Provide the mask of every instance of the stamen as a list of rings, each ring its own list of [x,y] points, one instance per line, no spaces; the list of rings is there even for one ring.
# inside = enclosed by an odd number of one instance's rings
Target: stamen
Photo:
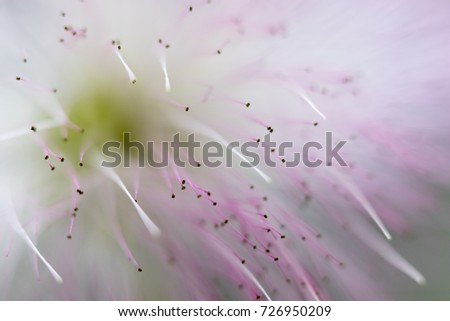
[[[271,297],[268,294],[264,288],[254,275],[247,267],[244,260],[243,262],[241,258],[241,260],[238,265],[238,268],[242,270],[243,274],[249,278],[264,295],[267,299],[268,301],[272,301]],[[226,259],[230,257],[230,255],[233,255],[230,251],[227,246],[221,243],[216,243],[216,247]]]
[[[133,197],[128,190],[123,182],[117,174],[113,170],[105,168],[100,165],[100,169],[103,174],[110,179],[128,196],[136,210],[139,216],[152,236],[157,237],[161,234],[160,230],[152,220],[148,216],[138,203],[136,203]],[[101,164],[101,160],[99,163]]]
[[[123,65],[128,75],[129,79],[132,84],[135,84],[137,80],[137,79],[134,73],[125,61],[122,56],[119,50],[121,50],[118,48],[121,48],[119,44],[115,50],[115,52],[116,54],[119,59]]]
[[[220,55],[221,55],[224,49],[230,42],[230,40],[226,40],[216,51],[217,54]]]
[[[171,90],[171,86],[169,77],[167,69],[166,60],[165,55],[162,55],[160,59],[160,64],[162,69],[164,73],[165,81],[165,88],[166,92],[170,92]]]
[[[361,229],[354,229],[353,231],[359,238],[362,241],[377,252],[382,258],[411,278],[420,285],[426,285],[426,280],[422,274],[412,265],[393,249],[391,246],[376,235],[371,235],[369,231]]]
[[[227,141],[218,133],[212,129],[192,119],[190,122],[191,126],[194,126],[195,129],[200,132],[214,139],[225,147],[229,145]],[[267,183],[271,183],[272,179],[258,168],[255,166],[251,166],[251,168],[259,174]],[[244,156],[239,152],[234,147],[231,151],[245,162],[251,164],[251,162]],[[181,126],[186,127],[185,123],[182,123]]]
[[[59,160],[60,162],[64,162],[65,158],[55,153],[47,146],[42,142],[39,144],[41,144],[43,151],[44,155],[44,159],[47,160],[48,160],[50,155],[55,158]]]
[[[136,178],[135,186],[134,191],[134,199],[136,203],[137,201],[137,197],[139,193],[140,186],[140,182],[138,178]]]
[[[136,267],[139,272],[142,272],[142,268],[134,257],[130,249],[121,232],[118,232],[118,237],[117,241],[122,250],[125,254],[129,261]]]
[[[76,215],[74,212],[71,216],[70,224],[69,228],[69,232],[67,236],[67,239],[72,239],[73,229],[76,216]]]
[[[19,137],[28,135],[33,133],[37,131],[45,130],[57,127],[63,125],[63,122],[59,121],[51,120],[46,120],[48,121],[43,121],[32,126],[30,131],[30,127],[22,128],[0,135],[0,142],[5,141]]]
[[[388,240],[392,239],[391,235],[378,214],[368,200],[357,186],[351,181],[336,171],[334,171],[334,174],[361,205],[366,211],[372,219],[378,226]]]
[[[301,90],[296,90],[298,91],[295,91],[297,95],[301,97],[309,106],[325,120],[326,120],[326,116],[319,110],[308,96],[306,93]]]
[[[79,159],[79,166],[82,167],[84,165],[83,160],[85,154],[88,148],[88,146],[84,146],[81,150],[80,152]]]
[[[54,93],[54,88],[38,84],[26,78],[17,76],[16,79],[17,81],[21,81],[25,83],[29,86],[37,90],[41,90],[47,92]],[[22,61],[26,62],[26,58]]]
[[[42,255],[32,241],[22,226],[17,217],[15,213],[14,206],[11,200],[9,200],[10,215],[8,216],[9,220],[8,220],[12,227],[18,235],[31,249],[41,260],[45,265],[53,277],[58,283],[62,283],[64,281],[61,277]]]
[[[350,180],[345,178],[342,174],[337,172],[338,171],[333,171],[333,173],[341,182],[366,211],[372,219],[377,225],[383,233],[388,240],[391,240],[392,238],[388,230],[375,210],[371,204],[359,188]]]
[[[268,301],[272,301],[272,300],[266,291],[261,284],[253,274],[245,265],[241,264],[240,266],[245,275],[253,282],[264,295],[267,299]]]

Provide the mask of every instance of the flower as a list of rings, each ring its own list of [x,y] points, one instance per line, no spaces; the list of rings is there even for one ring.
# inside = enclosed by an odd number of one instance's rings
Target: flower
[[[409,286],[408,277],[420,285],[426,282],[421,272],[394,248],[426,227],[426,221],[440,219],[437,213],[446,205],[436,189],[446,190],[450,184],[446,168],[448,137],[447,124],[449,96],[449,6],[446,1],[436,0],[434,7],[419,1],[381,1],[374,3],[346,0],[330,3],[311,1],[227,1],[211,0],[126,2],[95,0],[3,1],[0,6],[2,26],[1,80],[2,118],[0,122],[1,175],[0,210],[0,241],[7,257],[0,262],[0,298],[13,299],[350,299],[409,298],[393,291],[398,286]],[[104,143],[121,140],[127,132],[135,142],[155,141],[157,159],[164,141],[171,141],[174,135],[195,133],[202,142],[256,141],[258,155],[265,153],[259,143],[268,133],[276,142],[322,142],[327,131],[348,142],[342,149],[348,167],[333,163],[313,168],[284,166],[292,150],[283,155],[274,149],[275,168],[262,163],[250,169],[238,166],[211,168],[199,162],[185,168],[176,166],[172,152],[169,167],[140,166],[136,151],[130,151],[131,166],[102,167]],[[235,151],[235,160],[245,157]],[[187,160],[193,155],[180,155]]]

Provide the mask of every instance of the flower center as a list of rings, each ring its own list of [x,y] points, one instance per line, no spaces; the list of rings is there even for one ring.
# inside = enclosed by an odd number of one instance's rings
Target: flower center
[[[145,127],[145,123],[144,119],[147,120],[145,107],[152,108],[152,106],[143,106],[144,103],[133,95],[124,96],[123,92],[118,92],[102,90],[98,90],[82,96],[74,104],[71,108],[69,115],[70,120],[85,130],[85,136],[93,143],[100,145],[111,140],[116,140],[120,141],[124,132],[130,132],[134,136],[138,135]]]
[[[98,150],[109,141],[115,141],[122,142],[124,133],[129,133],[133,140],[142,142],[155,139],[164,122],[161,122],[161,115],[164,115],[161,104],[153,99],[148,93],[140,89],[138,85],[127,84],[118,88],[114,85],[110,87],[100,86],[83,92],[74,99],[67,113],[70,121],[79,128],[81,133],[74,132],[69,129],[67,138],[61,139],[61,134],[52,135],[52,139],[69,158],[76,158],[87,149],[94,148]]]

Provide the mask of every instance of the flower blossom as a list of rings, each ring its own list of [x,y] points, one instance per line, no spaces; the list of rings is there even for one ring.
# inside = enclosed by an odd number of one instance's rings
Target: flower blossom
[[[301,300],[410,298],[397,288],[416,289],[424,285],[429,276],[420,271],[420,253],[404,256],[405,245],[430,224],[438,228],[445,202],[441,194],[450,186],[447,168],[450,67],[450,4],[446,1],[334,1],[214,0],[158,1],[55,0],[47,1],[5,0],[0,2],[0,94],[2,113],[0,124],[0,247],[4,257],[0,259],[0,299],[105,300],[185,300]],[[104,167],[103,145],[110,141],[121,141],[127,132],[134,142],[154,142],[154,159],[163,158],[161,147],[178,133],[185,138],[193,132],[201,143],[213,141],[225,146],[232,141],[256,143],[255,152],[263,158],[262,139],[268,135],[275,142],[324,142],[326,132],[333,132],[333,141],[347,141],[342,150],[345,166],[332,162],[316,167],[285,165],[295,151],[280,152],[274,148],[270,155],[276,166],[261,163],[247,168],[238,164],[247,157],[233,149],[231,166],[212,167],[203,165],[201,154],[180,156],[191,163],[184,167],[176,166],[173,153],[169,153],[169,165],[158,169],[139,162],[138,149],[130,150],[130,166]]]

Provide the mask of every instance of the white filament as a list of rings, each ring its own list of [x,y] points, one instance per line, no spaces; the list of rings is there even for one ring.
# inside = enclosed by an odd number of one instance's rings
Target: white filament
[[[41,260],[47,268],[53,277],[56,281],[57,282],[61,284],[64,281],[61,277],[42,255],[34,244],[31,240],[28,235],[25,231],[21,226],[19,226],[14,229],[17,233],[32,250]]]
[[[264,288],[254,275],[244,264],[238,263],[239,267],[242,271],[256,286],[264,295],[267,299],[268,301],[272,301],[272,300]],[[225,245],[221,242],[218,240],[216,240],[216,247],[226,259],[230,257],[230,255],[233,256],[229,251],[229,250],[226,245]]]
[[[420,285],[424,285],[426,281],[423,275],[413,266],[407,261],[399,254],[387,243],[383,241],[375,235],[371,236],[370,233],[372,232],[359,228],[353,230],[356,235],[364,242],[373,249],[385,260],[411,278]]]
[[[114,182],[128,197],[135,208],[140,218],[152,236],[156,237],[160,236],[161,232],[157,226],[148,216],[145,212],[135,200],[131,194],[128,190],[123,182],[117,174],[111,169],[106,168],[100,165],[100,169],[103,174]]]
[[[42,255],[30,238],[24,229],[19,221],[15,212],[13,204],[11,199],[5,197],[5,202],[7,207],[5,215],[6,219],[10,225],[18,235],[31,249],[41,260],[47,268],[53,277],[58,283],[62,283],[63,279]]]
[[[325,120],[326,120],[326,116],[320,111],[309,97],[305,92],[301,90],[297,90],[296,92],[298,96],[299,96],[320,116]]]
[[[366,211],[372,219],[380,229],[388,240],[391,240],[392,238],[388,230],[375,210],[371,204],[362,192],[351,180],[344,177],[343,175],[336,171],[333,171],[334,175],[339,179],[343,186],[347,188],[347,189]]]
[[[160,59],[160,64],[164,74],[165,80],[165,88],[166,92],[170,92],[171,90],[171,86],[169,77],[167,69],[166,59],[164,55],[162,55]]]
[[[241,264],[241,267],[245,275],[250,278],[250,279],[259,289],[264,295],[267,299],[269,301],[273,301],[260,283],[253,274],[245,265]]]
[[[128,75],[129,79],[132,84],[136,83],[137,79],[134,73],[125,61],[122,56],[119,50],[117,49],[116,48],[115,52],[117,56],[123,65]]]

